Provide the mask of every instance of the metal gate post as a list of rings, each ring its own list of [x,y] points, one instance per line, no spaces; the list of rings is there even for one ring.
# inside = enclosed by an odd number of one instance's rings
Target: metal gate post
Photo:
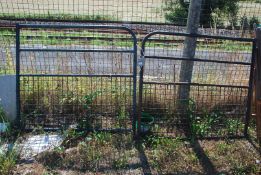
[[[260,146],[261,144],[261,28],[257,28],[256,31],[257,46],[256,55],[257,55],[256,62],[256,68],[255,73],[256,71],[255,81],[256,101],[256,126],[257,138],[259,142]]]
[[[249,81],[248,92],[247,107],[245,123],[244,134],[245,137],[248,137],[248,129],[250,121],[251,114],[252,110],[252,101],[254,80],[254,70],[256,59],[256,53],[255,55],[256,47],[256,41],[253,41],[252,52],[252,60],[250,70],[251,68],[250,73]]]
[[[136,125],[137,119],[137,40],[136,35],[132,32],[131,34],[133,38],[133,52],[134,56],[133,65],[133,116],[132,123],[133,135],[134,137],[137,133]]]
[[[18,24],[16,24],[16,120],[18,127],[21,127],[21,123],[20,106],[20,25]]]

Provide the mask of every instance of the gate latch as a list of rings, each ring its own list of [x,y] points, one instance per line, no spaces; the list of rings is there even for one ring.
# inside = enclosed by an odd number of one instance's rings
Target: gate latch
[[[142,55],[138,61],[138,65],[141,67],[143,67],[145,63],[145,57],[143,56]]]

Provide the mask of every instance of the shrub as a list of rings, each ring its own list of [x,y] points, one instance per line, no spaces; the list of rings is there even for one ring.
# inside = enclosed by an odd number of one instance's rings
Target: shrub
[[[223,16],[224,17],[218,20],[226,20],[225,17],[229,21],[231,25],[235,25],[236,21],[235,19],[237,15],[239,8],[238,4],[239,0],[205,0],[203,4],[202,5],[202,11],[200,20],[200,24],[205,26],[209,26],[213,21],[212,13],[215,12],[219,11],[220,12],[219,16]],[[187,1],[183,0],[165,0],[165,5],[163,9],[165,12],[165,19],[169,22],[175,23],[176,24],[180,24],[181,22],[183,25],[186,18],[187,20],[189,8],[189,4]]]

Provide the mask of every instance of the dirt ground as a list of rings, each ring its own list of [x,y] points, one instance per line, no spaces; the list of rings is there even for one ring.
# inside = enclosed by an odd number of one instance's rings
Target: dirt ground
[[[74,175],[81,175],[125,174],[133,175],[148,174],[206,174],[223,174],[240,175],[249,174],[251,175],[260,174],[260,162],[261,160],[260,153],[247,139],[233,140],[229,139],[225,140],[218,140],[186,141],[176,138],[172,139],[153,137],[145,138],[139,142],[134,143],[131,138],[131,135],[105,134],[88,136],[94,139],[90,141],[70,140],[66,138],[64,143],[57,149],[50,151],[43,152],[29,160],[19,160],[13,172],[16,175]]]

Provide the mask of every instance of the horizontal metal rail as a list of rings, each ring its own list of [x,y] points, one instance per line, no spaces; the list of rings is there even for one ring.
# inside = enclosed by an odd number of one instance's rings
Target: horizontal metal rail
[[[17,23],[16,28],[22,29],[23,28],[28,28],[45,29],[105,29],[120,30],[124,30],[128,32],[132,37],[136,39],[136,36],[134,32],[130,29],[126,27],[122,26],[118,26],[102,25],[67,25],[45,24],[18,24]]]
[[[81,74],[83,75],[79,74],[20,74],[21,77],[133,77],[132,73],[131,75],[127,74],[97,74],[93,75],[87,74]]]
[[[122,132],[120,133],[125,132],[132,132],[132,129],[117,128],[115,129],[83,129],[85,130],[79,129],[74,129],[77,131],[81,131],[92,132],[96,131],[97,132],[106,132],[117,133]],[[44,127],[43,130],[47,132],[53,132],[57,131],[62,130],[61,127],[57,126],[59,127],[55,127],[51,126],[52,127]],[[31,132],[35,130],[35,128],[25,128],[24,130],[27,132]]]
[[[205,62],[220,63],[231,64],[246,65],[251,65],[251,63],[245,62],[227,61],[213,60],[205,59],[193,58],[177,57],[160,56],[159,56],[144,56],[145,58],[154,59],[172,60],[181,60],[190,61]]]
[[[208,35],[202,34],[196,34],[188,33],[172,32],[160,31],[156,31],[154,32],[153,32],[147,35],[143,40],[143,45],[145,45],[146,41],[148,41],[151,36],[157,35],[159,34],[164,35],[181,36],[187,37],[202,38],[216,39],[229,40],[233,41],[248,42],[254,42],[255,40],[256,39],[248,38],[231,37],[223,36]]]
[[[39,22],[75,22],[84,24],[85,23],[101,24],[105,24],[109,23],[112,25],[116,25],[118,24],[123,25],[121,24],[129,25],[133,24],[142,25],[158,25],[165,26],[165,25],[169,26],[173,26],[173,24],[172,23],[164,22],[148,22],[132,21],[128,21],[120,20],[122,21],[110,20],[87,20],[83,18],[84,19],[52,19],[42,18],[36,17],[38,18],[30,17],[28,18],[26,18],[26,21]],[[4,15],[0,17],[1,20],[5,20],[20,21],[24,22],[25,21],[25,18],[13,17],[8,15],[4,16]],[[185,25],[175,24],[177,26],[186,28],[185,27]],[[8,23],[8,25],[6,23],[6,26],[10,26],[11,28],[13,25]]]
[[[27,40],[32,39],[42,39],[43,37],[47,39],[67,39],[85,41],[99,40],[104,41],[111,41],[115,40],[124,41],[130,41],[130,38],[124,37],[102,37],[84,36],[70,36],[68,33],[68,36],[46,36],[36,35],[30,36],[32,35],[21,36],[21,38],[26,38]],[[151,38],[147,41],[166,43],[164,42],[171,43],[178,43],[180,44],[184,42],[184,40],[182,39],[163,39]],[[214,43],[212,39],[208,39],[210,40],[198,40],[197,43],[202,43],[202,44],[206,43],[211,44],[222,44],[222,42],[221,41],[217,42],[216,40]],[[15,34],[4,34],[0,36],[9,37],[15,37]],[[106,34],[110,32],[106,31],[99,31],[95,30],[96,33],[101,32],[103,33],[101,34]],[[123,32],[117,32],[117,34],[121,35],[122,34],[126,34]],[[137,38],[138,41],[142,41],[144,39],[142,38]]]
[[[232,85],[227,85],[215,84],[211,84],[197,83],[181,82],[155,82],[143,81],[143,84],[161,85],[180,85],[195,86],[201,86],[216,87],[232,88],[238,88],[247,89],[250,87],[248,86]]]
[[[134,50],[112,50],[106,49],[108,50],[102,49],[42,49],[26,48],[21,48],[20,51],[23,52],[97,52],[101,53],[99,52],[114,53],[134,53]]]

